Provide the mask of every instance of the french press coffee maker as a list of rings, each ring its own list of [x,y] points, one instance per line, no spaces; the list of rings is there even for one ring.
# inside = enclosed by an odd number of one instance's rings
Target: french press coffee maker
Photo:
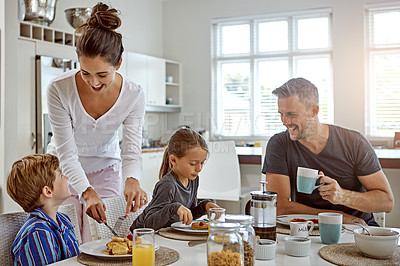
[[[246,204],[246,213],[250,214],[254,218],[253,223],[253,227],[256,234],[262,239],[267,239],[276,240],[276,226],[277,204],[277,193],[268,191],[266,191],[266,187],[267,181],[259,181],[262,185],[262,191],[254,191],[250,192],[251,196],[251,200]]]

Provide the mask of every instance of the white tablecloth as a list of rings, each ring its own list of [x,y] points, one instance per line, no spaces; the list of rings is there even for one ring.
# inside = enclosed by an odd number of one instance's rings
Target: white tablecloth
[[[275,259],[266,261],[256,260],[255,265],[294,265],[298,266],[303,265],[333,265],[321,258],[318,254],[319,249],[325,246],[321,241],[319,236],[310,237],[311,241],[311,252],[309,256],[303,257],[293,257],[285,254],[284,243],[284,238],[288,236],[288,235],[277,234],[278,243],[276,251],[276,255]],[[170,265],[195,266],[203,266],[207,265],[206,244],[202,244],[197,246],[191,247],[187,245],[188,241],[181,241],[169,239],[156,235],[156,244],[174,249],[180,253],[180,260]],[[77,260],[77,256],[69,259],[58,262],[52,265],[62,266],[61,265],[69,266],[74,265],[81,265]],[[346,230],[341,236],[340,243],[345,243],[354,242],[354,238],[352,233]],[[355,225],[346,225],[346,227],[352,229],[356,227]]]

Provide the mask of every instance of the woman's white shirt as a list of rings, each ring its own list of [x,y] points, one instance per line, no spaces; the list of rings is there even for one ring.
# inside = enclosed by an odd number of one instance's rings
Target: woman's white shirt
[[[53,136],[48,146],[48,152],[57,156],[60,161],[60,166],[63,174],[69,177],[72,186],[80,196],[90,185],[85,173],[96,172],[114,164],[122,159],[122,174],[123,180],[130,177],[140,180],[142,167],[141,150],[141,138],[145,107],[145,96],[142,88],[123,76],[122,87],[118,99],[108,111],[96,120],[85,111],[79,96],[74,75],[80,70],[72,70],[64,73],[50,82],[47,91],[49,118],[52,128]],[[123,123],[123,135],[122,150],[119,145],[118,129]]]

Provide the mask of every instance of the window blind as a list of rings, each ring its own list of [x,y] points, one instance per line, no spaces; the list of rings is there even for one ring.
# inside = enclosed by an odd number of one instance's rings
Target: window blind
[[[400,21],[400,7],[387,7],[371,8],[367,9],[366,14],[368,22],[367,32],[368,38],[368,46],[367,50],[368,58],[368,71],[369,77],[368,82],[368,98],[367,105],[368,118],[366,130],[369,136],[381,136],[393,137],[395,132],[400,130],[400,36],[398,27],[392,25],[399,25]]]
[[[331,11],[324,9],[305,12],[278,14],[271,14],[263,16],[234,18],[214,20],[212,26],[211,50],[212,64],[212,108],[211,113],[213,122],[211,132],[215,137],[261,137],[270,136],[285,129],[281,121],[278,111],[276,98],[271,92],[292,77],[304,77],[314,83],[319,90],[320,98],[320,121],[329,123],[333,122],[331,51]]]

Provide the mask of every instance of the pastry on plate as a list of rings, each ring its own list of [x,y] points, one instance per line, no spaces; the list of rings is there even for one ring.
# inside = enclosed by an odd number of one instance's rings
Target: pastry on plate
[[[208,229],[209,226],[209,222],[193,222],[191,226],[192,229]]]

